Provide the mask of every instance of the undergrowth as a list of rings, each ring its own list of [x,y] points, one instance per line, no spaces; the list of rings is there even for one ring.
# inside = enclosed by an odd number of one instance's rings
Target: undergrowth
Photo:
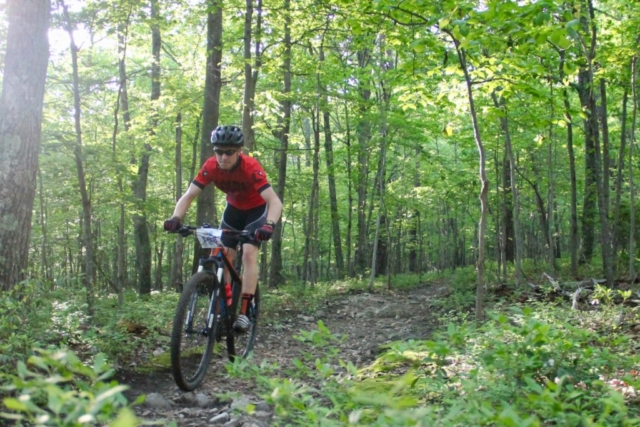
[[[635,354],[634,340],[612,324],[612,309],[589,312],[568,311],[565,305],[534,304],[530,306],[497,305],[489,314],[489,320],[480,326],[458,317],[427,341],[395,342],[372,365],[359,369],[342,361],[335,347],[336,337],[320,322],[316,331],[302,331],[297,338],[311,347],[322,348],[325,356],[317,359],[310,352],[293,361],[294,369],[281,376],[273,366],[256,366],[243,361],[229,366],[230,373],[239,377],[256,378],[265,399],[275,407],[277,418],[275,425],[448,426],[629,426],[640,425],[640,411],[636,389],[640,386],[638,379],[638,358]]]
[[[516,304],[507,299],[493,303],[483,324],[471,322],[468,309],[473,303],[474,285],[472,269],[458,269],[447,279],[448,295],[431,304],[443,327],[427,341],[407,341],[390,343],[379,357],[369,365],[357,367],[343,360],[337,344],[346,337],[335,337],[321,321],[315,330],[299,332],[295,337],[310,349],[293,360],[290,369],[240,359],[226,367],[230,376],[254,380],[259,391],[275,410],[274,425],[314,426],[548,426],[640,426],[640,407],[637,394],[639,369],[633,329],[625,326],[640,323],[636,311],[628,309],[620,323],[620,307],[610,305],[615,294],[599,288],[601,307],[590,311],[574,311],[564,302]],[[115,295],[97,300],[94,319],[86,318],[82,291],[51,291],[41,283],[29,282],[19,285],[0,302],[0,370],[5,416],[22,425],[80,425],[84,422],[128,426],[139,425],[122,394],[123,387],[108,380],[112,367],[151,358],[150,353],[167,348],[168,334],[178,294],[161,293],[142,298],[127,293],[124,309],[116,307]],[[339,294],[368,291],[367,280],[301,286],[290,286],[264,292],[262,331],[266,333],[279,316],[321,310],[324,303]],[[393,276],[392,289],[442,285],[443,276]],[[374,292],[384,292],[388,285],[382,277],[375,283]]]

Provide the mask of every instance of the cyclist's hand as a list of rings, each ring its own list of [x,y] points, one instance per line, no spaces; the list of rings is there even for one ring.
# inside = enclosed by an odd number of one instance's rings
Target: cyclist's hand
[[[175,232],[180,228],[182,224],[180,218],[174,217],[172,217],[164,222],[164,230],[171,232]]]
[[[255,239],[259,241],[266,241],[270,240],[273,234],[274,226],[270,223],[266,223],[263,225],[255,231]]]

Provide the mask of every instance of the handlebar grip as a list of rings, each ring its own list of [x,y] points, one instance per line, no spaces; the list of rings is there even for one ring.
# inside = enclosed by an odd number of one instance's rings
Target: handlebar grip
[[[193,234],[193,230],[188,226],[183,225],[175,232],[177,233],[184,237],[185,237],[189,236]]]

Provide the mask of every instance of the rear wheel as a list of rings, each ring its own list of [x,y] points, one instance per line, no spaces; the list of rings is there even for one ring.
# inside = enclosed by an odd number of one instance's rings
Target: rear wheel
[[[231,326],[240,312],[241,304],[241,288],[240,284],[234,284],[233,295],[232,316],[229,316],[229,322],[228,329],[230,332],[227,336],[227,347],[229,358],[232,362],[237,358],[246,358],[254,348],[257,331],[257,323],[259,315],[260,301],[260,297],[259,288],[257,287],[252,303],[248,308],[246,314],[250,322],[250,327],[246,333],[236,333]]]
[[[195,274],[186,284],[179,300],[174,319],[170,346],[171,354],[171,365],[174,379],[179,388],[186,391],[192,390],[199,386],[203,379],[209,364],[216,338],[212,331],[217,331],[219,322],[218,316],[212,316],[211,323],[207,319],[211,298],[215,300],[219,291],[215,277],[211,272],[203,271]]]

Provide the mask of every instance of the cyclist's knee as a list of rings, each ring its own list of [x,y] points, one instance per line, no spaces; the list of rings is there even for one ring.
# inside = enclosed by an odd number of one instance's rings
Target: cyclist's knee
[[[255,246],[251,245],[246,245],[243,249],[243,264],[247,265],[249,263],[257,263],[258,256],[259,252],[259,248]]]

